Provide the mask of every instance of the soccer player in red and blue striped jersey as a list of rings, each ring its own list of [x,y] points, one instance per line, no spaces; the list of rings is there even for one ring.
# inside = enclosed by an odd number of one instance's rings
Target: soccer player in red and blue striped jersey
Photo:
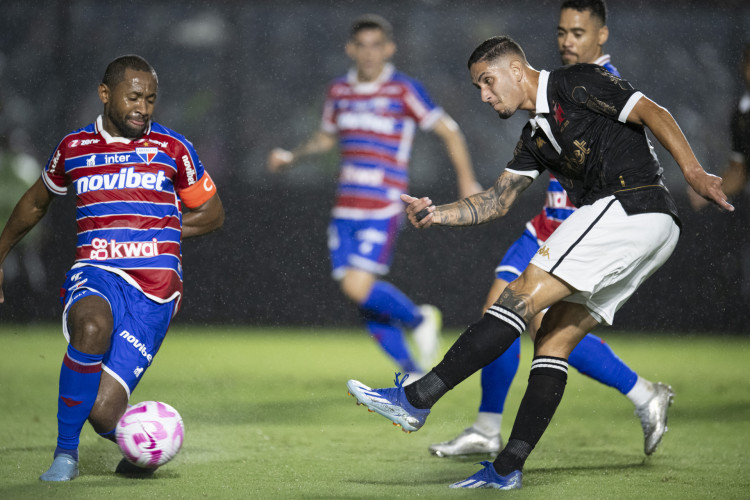
[[[399,289],[382,279],[389,271],[398,230],[403,221],[403,207],[399,197],[408,187],[408,169],[413,139],[418,128],[433,132],[443,140],[456,171],[460,196],[465,196],[481,189],[476,182],[464,139],[456,123],[440,108],[434,104],[420,83],[398,71],[388,62],[395,50],[390,23],[380,16],[368,15],[357,19],[352,26],[346,51],[356,66],[344,76],[333,81],[328,90],[320,129],[310,140],[292,151],[277,148],[270,152],[268,170],[277,171],[306,156],[325,152],[338,145],[341,159],[337,193],[329,230],[329,245],[334,277],[347,297],[357,305],[370,333],[403,372],[418,375],[438,354],[437,333],[439,313],[433,306],[417,306]],[[414,359],[403,336],[402,328],[413,329],[421,363]]]
[[[39,478],[44,481],[68,481],[78,476],[78,447],[81,430],[87,418],[99,435],[114,440],[114,429],[127,407],[130,395],[152,362],[182,301],[181,240],[213,231],[223,224],[224,212],[214,184],[190,142],[181,135],[152,121],[158,86],[157,74],[148,62],[136,55],[116,58],[108,65],[97,93],[105,108],[95,122],[64,137],[52,154],[39,180],[22,196],[0,236],[0,265],[12,247],[44,216],[54,198],[73,189],[76,195],[76,218],[78,233],[75,261],[61,290],[64,334],[69,342],[61,367],[58,404],[58,439],[52,466]],[[116,472],[147,472],[122,461]]]

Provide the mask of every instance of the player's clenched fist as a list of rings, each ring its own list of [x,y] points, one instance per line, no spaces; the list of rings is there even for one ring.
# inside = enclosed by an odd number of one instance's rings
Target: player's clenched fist
[[[276,172],[290,165],[294,159],[294,155],[290,151],[280,148],[274,148],[268,156],[267,165],[268,170],[272,172]]]
[[[401,194],[401,200],[407,204],[405,209],[409,220],[416,228],[425,228],[437,222],[435,213],[436,207],[432,204],[432,200],[428,197],[416,198],[406,194]]]

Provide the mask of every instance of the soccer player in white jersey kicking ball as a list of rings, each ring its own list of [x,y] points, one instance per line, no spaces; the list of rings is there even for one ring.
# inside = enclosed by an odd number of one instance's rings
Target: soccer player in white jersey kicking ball
[[[126,410],[130,396],[153,360],[182,301],[181,240],[210,232],[222,226],[225,212],[215,187],[192,146],[182,135],[151,121],[158,90],[157,72],[140,56],[129,55],[117,58],[108,65],[97,93],[105,108],[93,124],[66,135],[54,150],[40,178],[21,198],[0,235],[0,266],[13,246],[44,216],[56,196],[63,195],[72,187],[76,194],[78,236],[75,261],[62,288],[63,332],[69,342],[60,371],[58,406],[58,439],[51,467],[39,477],[43,481],[70,481],[79,475],[79,437],[86,419],[101,436],[113,440],[117,423]],[[140,468],[122,459],[116,473],[150,475],[154,470]],[[0,303],[5,298],[0,287]]]
[[[632,402],[643,429],[645,454],[650,455],[655,451],[667,429],[668,409],[673,400],[674,393],[669,385],[652,382],[640,376],[619,358],[603,340],[589,332],[571,352],[568,362],[579,371],[608,386],[615,388]],[[497,454],[502,447],[501,425],[506,397],[519,366],[520,340],[516,340],[503,355],[482,369],[481,374],[482,395],[476,421],[452,440],[433,444],[429,448],[430,452],[440,457],[474,454]],[[608,37],[606,3],[602,0],[566,0],[561,5],[557,34],[558,47],[563,64],[586,63],[598,64],[619,78],[619,73],[602,49]],[[551,174],[545,206],[539,214],[527,223],[527,229],[510,247],[496,269],[496,278],[488,294],[483,311],[487,310],[494,304],[508,284],[517,278],[527,266],[534,255],[554,231],[576,208],[571,202],[559,181]],[[539,328],[544,314],[539,314],[528,324],[531,337]]]
[[[567,380],[568,356],[581,339],[598,324],[612,324],[616,312],[638,287],[666,261],[676,246],[681,227],[674,202],[662,180],[662,171],[644,130],[648,128],[676,161],[691,188],[726,211],[733,210],[721,188],[721,178],[705,173],[671,114],[618,77],[597,65],[579,63],[549,72],[532,69],[521,47],[507,36],[489,38],[473,51],[468,63],[472,82],[479,90],[481,98],[504,120],[520,110],[535,112],[521,133],[513,158],[491,189],[456,202],[435,207],[430,199],[403,195],[409,220],[415,227],[426,228],[432,225],[465,226],[489,222],[507,214],[514,202],[542,171],[550,170],[562,184],[577,209],[547,240],[518,279],[509,284],[492,307],[460,336],[439,364],[419,380],[405,387],[397,377],[396,388],[373,389],[353,379],[346,386],[357,401],[411,432],[422,427],[434,404],[448,391],[499,356],[519,337],[534,317],[549,307],[534,340],[535,350],[527,386],[507,444],[493,462],[482,462],[484,467],[469,478],[450,485],[454,488],[520,489],[524,464],[546,429],[562,397]]]

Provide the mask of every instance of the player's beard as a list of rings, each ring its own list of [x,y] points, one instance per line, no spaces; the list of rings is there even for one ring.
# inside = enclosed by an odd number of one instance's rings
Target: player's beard
[[[108,117],[110,121],[117,129],[122,137],[129,139],[138,139],[143,135],[148,125],[149,121],[146,119],[144,125],[140,127],[133,127],[127,122],[128,117],[127,115],[123,118],[115,116],[111,113],[108,113]]]

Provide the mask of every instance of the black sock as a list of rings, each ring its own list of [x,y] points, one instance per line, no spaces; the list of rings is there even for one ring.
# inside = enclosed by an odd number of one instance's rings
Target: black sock
[[[522,470],[527,458],[545,431],[562,398],[567,379],[567,373],[568,365],[565,359],[553,357],[541,356],[533,358],[527,389],[520,405],[508,443],[505,449],[499,454],[494,463],[497,473],[504,476],[516,470]]]
[[[494,304],[480,320],[469,327],[450,348],[441,362],[423,378],[405,387],[405,393],[408,401],[417,408],[425,409],[430,408],[447,392],[459,383],[503,354],[522,333],[526,326],[522,318],[510,310]]]

